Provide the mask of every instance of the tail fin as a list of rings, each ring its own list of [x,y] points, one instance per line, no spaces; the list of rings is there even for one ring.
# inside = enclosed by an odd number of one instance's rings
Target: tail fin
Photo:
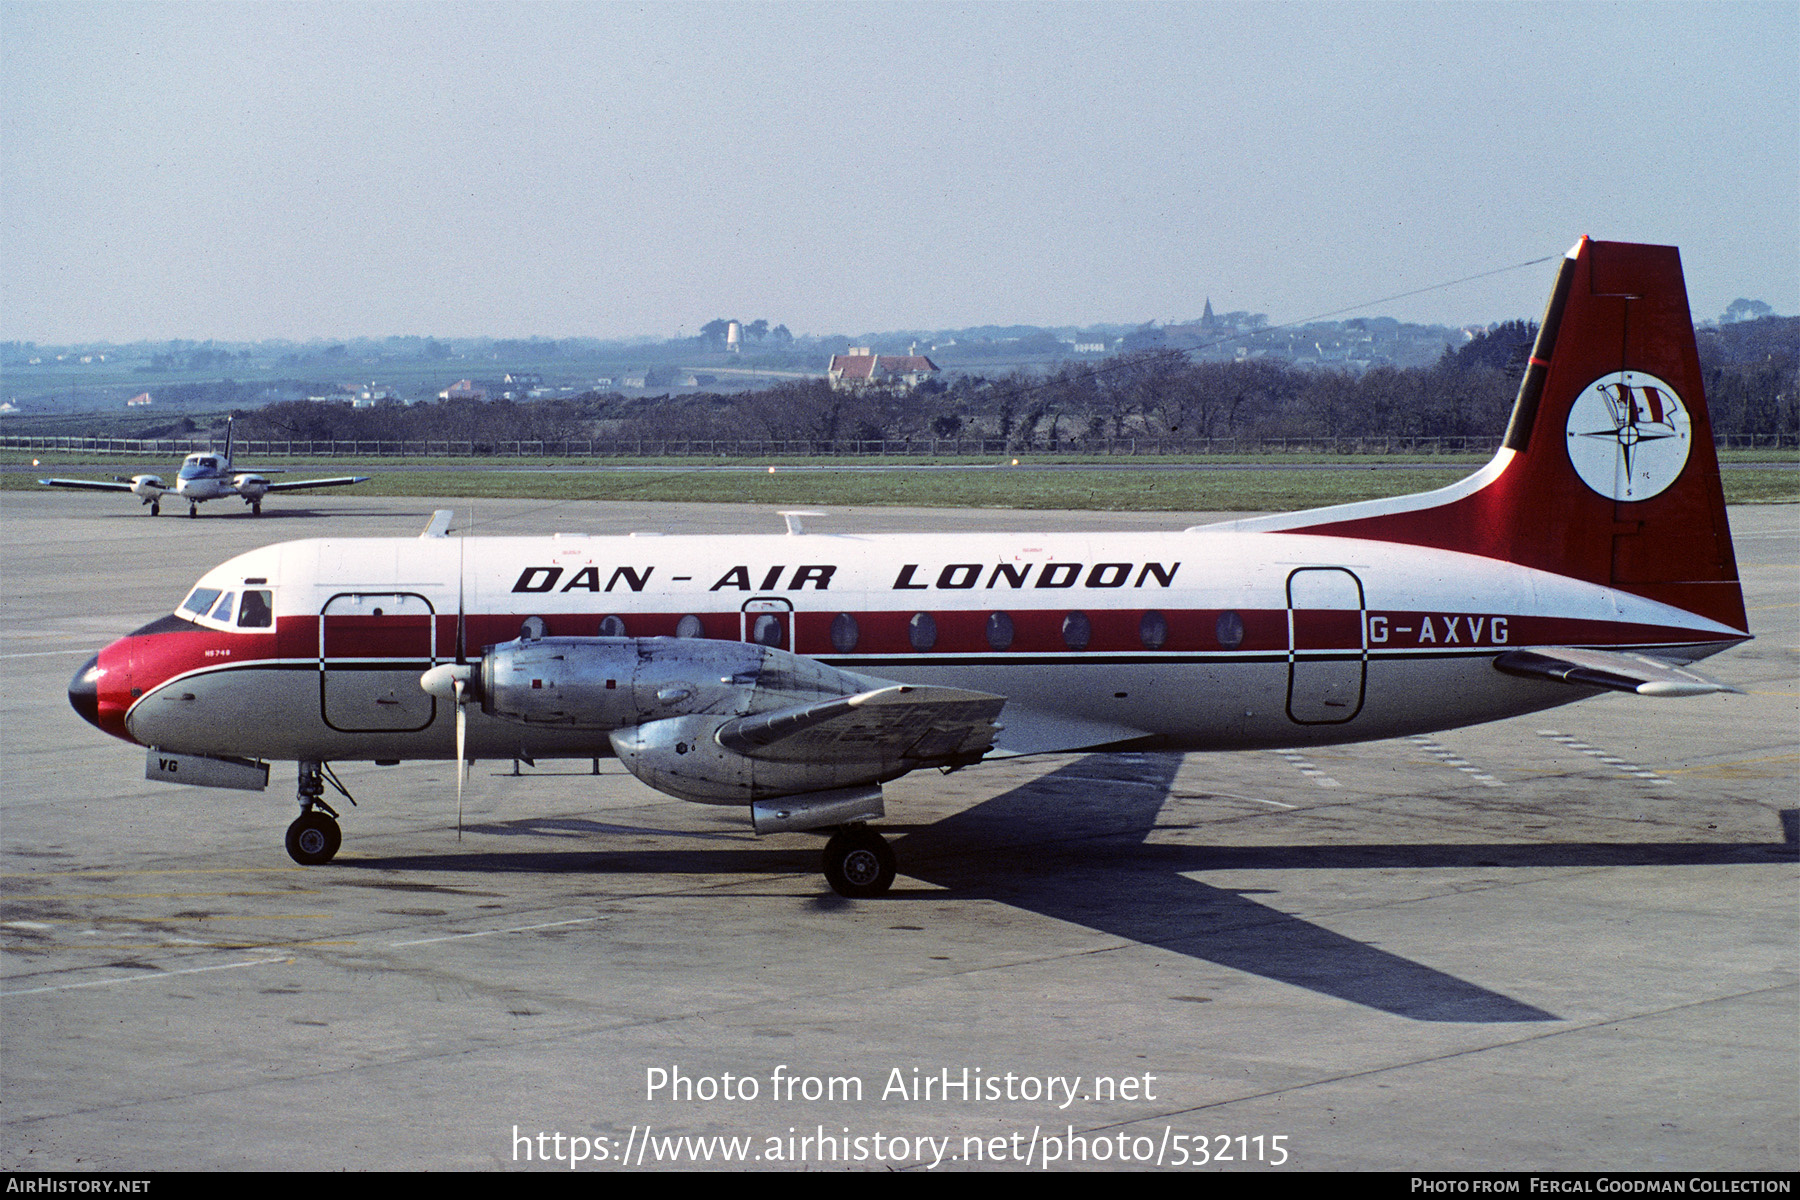
[[[1583,238],[1564,258],[1501,449],[1477,475],[1435,492],[1243,522],[1237,528],[1293,531],[1381,540],[1470,552],[1606,585],[1673,605],[1745,631],[1747,626],[1679,256],[1675,247],[1596,242]]]

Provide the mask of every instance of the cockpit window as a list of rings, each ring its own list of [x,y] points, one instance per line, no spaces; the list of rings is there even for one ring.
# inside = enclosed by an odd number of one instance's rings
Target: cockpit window
[[[227,592],[210,614],[213,619],[224,622],[229,622],[236,594]]]
[[[272,626],[272,592],[265,590],[250,589],[245,591],[239,610],[237,623],[240,628],[268,628]]]
[[[202,588],[196,588],[182,605],[180,610],[204,616],[211,608],[220,595],[220,589]]]

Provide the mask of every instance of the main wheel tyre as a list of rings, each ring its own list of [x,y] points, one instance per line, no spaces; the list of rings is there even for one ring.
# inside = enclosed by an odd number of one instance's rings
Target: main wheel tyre
[[[336,821],[320,812],[312,811],[303,814],[289,826],[286,836],[286,848],[293,860],[302,865],[321,865],[330,861],[335,855],[341,844],[341,831]]]
[[[834,892],[849,898],[872,898],[886,893],[892,885],[896,870],[895,855],[881,834],[862,826],[852,826],[841,830],[830,839],[823,854],[823,873]]]

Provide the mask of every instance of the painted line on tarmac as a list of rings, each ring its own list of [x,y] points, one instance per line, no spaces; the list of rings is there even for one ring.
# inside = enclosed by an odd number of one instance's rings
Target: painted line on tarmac
[[[1297,750],[1286,749],[1272,751],[1309,778],[1317,786],[1330,788],[1341,787],[1340,782],[1330,776],[1310,761],[1307,757]]]
[[[463,939],[532,931],[568,926],[607,919],[603,917],[590,917],[518,927],[477,931],[436,937],[389,943],[390,948],[423,945]]]
[[[1653,783],[1670,784],[1674,782],[1655,771],[1621,759],[1598,748],[1555,730],[1540,730],[1536,732],[1541,736],[1557,742],[1571,749],[1592,757],[1624,774]]]
[[[1475,766],[1428,735],[1416,735],[1409,740],[1442,763],[1468,775],[1485,786],[1494,787],[1503,787],[1507,785],[1501,780]]]
[[[152,974],[107,979],[18,990],[0,991],[0,997],[8,997],[151,981],[185,975],[281,963],[293,962],[291,958],[283,956],[203,967],[190,968],[170,971],[158,971]]]

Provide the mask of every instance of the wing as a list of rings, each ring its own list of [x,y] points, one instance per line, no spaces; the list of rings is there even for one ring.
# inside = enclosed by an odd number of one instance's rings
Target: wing
[[[130,482],[116,482],[51,478],[38,480],[41,485],[83,490],[132,492],[135,486]]]
[[[1500,654],[1493,663],[1497,670],[1512,675],[1660,697],[1689,696],[1725,692],[1739,693],[1738,689],[1650,656],[1613,651],[1549,646],[1535,650],[1516,649]]]
[[[323,479],[270,483],[266,490],[270,492],[288,491],[311,488],[346,486],[366,481],[372,477],[336,477]]]
[[[978,760],[992,744],[998,730],[993,720],[1007,700],[1003,696],[946,687],[895,685],[861,693],[737,718],[721,725],[716,736],[721,745],[746,757],[785,761],[884,762],[905,770],[928,765],[958,765]]]

